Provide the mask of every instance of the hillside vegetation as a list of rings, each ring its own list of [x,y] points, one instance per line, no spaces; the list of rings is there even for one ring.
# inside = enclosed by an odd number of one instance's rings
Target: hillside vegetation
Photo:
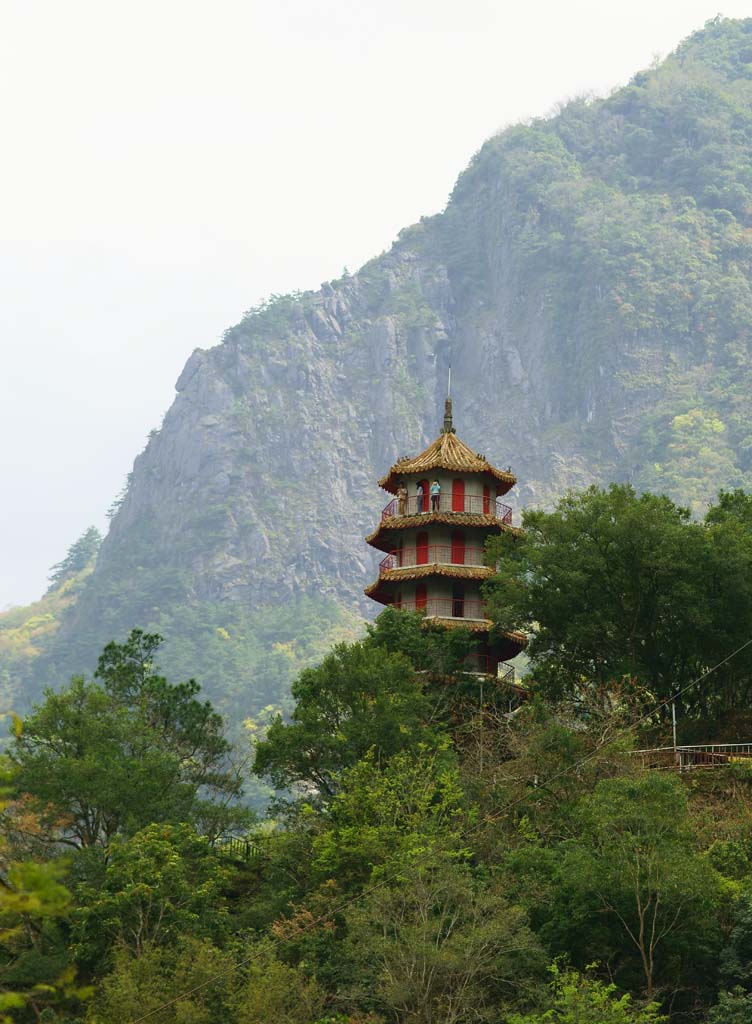
[[[668,499],[615,485],[568,495],[549,513],[527,513],[525,538],[498,538],[488,557],[501,565],[487,586],[498,626],[534,624],[525,696],[463,667],[475,644],[472,632],[427,624],[419,614],[387,608],[360,641],[338,644],[293,682],[291,713],[251,724],[246,742],[230,743],[227,723],[193,682],[170,681],[159,669],[161,638],[137,630],[103,649],[93,678],[77,677],[15,724],[3,767],[6,791],[0,822],[0,1018],[16,1024],[135,1024],[147,1018],[177,1024],[747,1024],[752,1008],[752,746],[715,754],[714,766],[679,770],[670,744],[674,703],[680,741],[751,738],[752,495],[726,492],[699,524]],[[260,821],[243,804],[253,777],[276,787],[276,798]],[[709,595],[704,576],[715,565],[718,582]]]

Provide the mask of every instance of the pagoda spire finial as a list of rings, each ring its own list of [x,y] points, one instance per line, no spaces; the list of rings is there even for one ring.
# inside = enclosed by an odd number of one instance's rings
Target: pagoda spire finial
[[[443,428],[442,433],[455,433],[455,429],[453,426],[451,388],[451,365],[450,363],[448,374],[448,385],[447,396],[445,402],[445,407]]]

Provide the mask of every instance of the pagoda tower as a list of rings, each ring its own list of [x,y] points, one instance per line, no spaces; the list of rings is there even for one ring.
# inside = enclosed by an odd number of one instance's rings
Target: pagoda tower
[[[502,633],[491,643],[489,636],[492,625],[485,610],[480,587],[495,571],[485,564],[484,553],[487,537],[507,531],[519,532],[512,524],[512,509],[500,500],[517,482],[511,471],[498,470],[458,438],[453,425],[451,397],[446,399],[443,429],[437,439],[417,457],[400,459],[378,483],[394,497],[384,509],[378,527],[366,539],[368,544],[386,554],[379,564],[379,578],[364,591],[373,600],[399,609],[422,613],[426,619],[450,628],[469,628],[477,637],[477,650],[467,668],[493,676],[505,674],[501,666],[527,645],[524,633]]]

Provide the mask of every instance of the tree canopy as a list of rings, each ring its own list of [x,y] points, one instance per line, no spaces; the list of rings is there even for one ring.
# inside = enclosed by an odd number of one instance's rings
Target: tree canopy
[[[537,679],[550,693],[559,695],[584,690],[645,690],[651,698],[666,699],[706,673],[748,640],[747,624],[752,610],[752,539],[750,497],[739,491],[723,493],[701,523],[665,496],[638,494],[630,485],[612,485],[606,490],[594,487],[563,497],[552,511],[528,510],[523,515],[524,535],[499,537],[491,546],[490,557],[497,565],[497,575],[487,590],[493,619],[503,628],[523,628],[530,632],[529,652]],[[688,710],[713,716],[745,706],[752,677],[752,659],[748,650],[683,696]]]
[[[231,746],[223,734],[223,721],[208,703],[197,700],[199,685],[193,681],[171,685],[154,667],[153,659],[162,638],[134,629],[124,644],[111,643],[104,649],[93,681],[79,676],[61,691],[47,691],[43,702],[27,717],[10,750],[17,788],[38,815],[52,841],[75,847],[107,847],[117,834],[131,834],[155,821],[199,822],[206,813],[214,818],[212,828],[222,827],[223,807],[205,798],[208,794],[224,801],[239,796],[241,784],[228,759]]]

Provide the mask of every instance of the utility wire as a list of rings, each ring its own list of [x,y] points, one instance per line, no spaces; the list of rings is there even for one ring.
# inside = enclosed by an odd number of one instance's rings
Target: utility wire
[[[622,735],[630,733],[641,724],[654,716],[656,712],[666,707],[721,668],[752,644],[752,636],[747,641],[720,661],[667,698],[623,728]],[[245,966],[258,958],[259,954],[254,954],[231,964],[224,970],[212,976],[193,988],[176,996],[139,1017],[131,1020],[128,1024],[140,1024],[229,974],[240,967]],[[387,876],[331,908],[326,915],[321,915],[307,924],[304,930],[309,930],[396,879],[396,875]],[[596,758],[603,748],[612,744],[616,736],[602,739],[590,753],[544,780],[540,785],[541,789],[575,771]],[[494,815],[487,815],[474,826],[462,834],[464,840],[480,829],[499,820],[520,804],[535,796],[535,790],[532,794],[526,794],[507,804]]]
[[[632,722],[622,728],[621,734],[626,735],[636,729],[639,725],[653,717],[657,711],[667,707],[675,700],[683,695],[726,664],[752,644],[752,637],[716,664],[667,698],[659,702],[650,710],[644,713]],[[539,785],[541,790],[562,777],[576,771],[597,757],[601,750],[614,742],[618,736],[614,735],[600,741],[591,752],[570,765],[542,781]],[[482,825],[487,825],[505,816],[518,805],[535,796],[535,791],[531,794],[526,794],[506,805],[496,815],[487,816],[465,835],[469,835]]]

